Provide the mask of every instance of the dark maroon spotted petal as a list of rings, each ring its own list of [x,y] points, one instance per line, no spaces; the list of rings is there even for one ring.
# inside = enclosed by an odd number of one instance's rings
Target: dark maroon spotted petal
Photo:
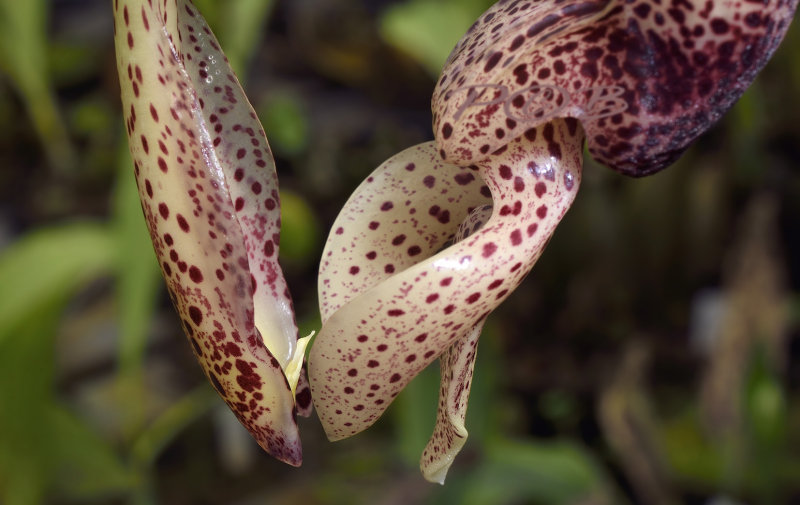
[[[523,136],[511,142],[504,152],[477,164],[474,171],[441,164],[431,169],[436,153],[431,143],[404,152],[378,169],[355,193],[335,223],[325,252],[326,270],[337,274],[322,274],[321,299],[324,323],[309,355],[309,377],[316,410],[330,439],[338,440],[359,432],[371,425],[412,378],[454,343],[463,340],[522,280],[538,258],[558,222],[574,199],[580,181],[583,132],[575,121],[555,121],[537,130],[538,134],[532,141]],[[462,185],[480,191],[483,180],[495,201],[492,215],[485,226],[469,237],[437,253],[438,248],[452,235],[470,211],[464,205]],[[346,258],[371,255],[379,266],[369,268],[369,281],[343,281],[348,274],[356,278],[363,271],[350,272]],[[425,177],[431,173],[439,184],[450,176],[449,194],[439,198],[429,188]],[[424,173],[406,169],[405,160],[425,162]],[[442,209],[450,212],[449,223],[439,223]],[[451,196],[462,200],[458,206],[444,206]],[[380,254],[392,259],[392,270],[388,268]],[[558,147],[562,155],[556,160],[551,152]],[[430,201],[427,213],[421,202]],[[382,217],[388,212],[397,212],[388,218]]]
[[[771,56],[785,34],[797,5],[797,0],[668,1],[568,0],[499,1],[477,21],[451,54],[434,93],[433,102],[435,135],[445,160],[459,165],[475,163],[531,128],[555,117],[574,117],[580,119],[586,132],[589,151],[597,160],[628,175],[639,176],[658,171],[676,160],[694,139],[710,127],[739,98]]]
[[[172,298],[197,357],[213,386],[265,450],[294,466],[301,463],[301,448],[294,417],[295,404],[293,394],[300,373],[304,341],[299,343],[289,294],[277,261],[280,212],[274,166],[267,141],[253,111],[208,26],[188,0],[148,1],[118,0],[114,2],[117,57],[126,125],[144,212],[159,262]]]

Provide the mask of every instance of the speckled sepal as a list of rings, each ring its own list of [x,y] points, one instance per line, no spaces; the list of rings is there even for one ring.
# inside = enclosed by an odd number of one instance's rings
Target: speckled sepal
[[[297,332],[288,291],[277,261],[280,212],[275,167],[263,130],[208,26],[189,1],[180,0],[114,0],[115,38],[124,114],[143,210],[162,272],[188,338],[199,361],[213,386],[265,450],[289,464],[299,465],[302,457],[295,419],[295,401],[284,370],[296,365]]]

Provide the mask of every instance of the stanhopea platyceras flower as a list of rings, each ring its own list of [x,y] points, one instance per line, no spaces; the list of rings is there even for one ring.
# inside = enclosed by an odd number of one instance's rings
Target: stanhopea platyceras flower
[[[584,130],[589,151],[596,160],[628,175],[645,176],[669,165],[738,99],[780,43],[796,8],[797,0],[767,0],[763,2],[669,2],[565,1],[500,1],[482,15],[452,52],[434,91],[432,104],[436,142],[415,147],[386,162],[355,191],[334,225],[325,250],[320,271],[320,299],[324,325],[309,357],[312,397],[330,439],[341,439],[371,426],[401,389],[433,359],[442,356],[442,383],[436,427],[420,463],[427,479],[441,482],[467,434],[463,424],[478,332],[486,317],[530,271],[576,194],[581,174]],[[483,184],[489,187],[494,211],[479,231],[441,251],[471,209],[482,204]]]
[[[319,289],[323,326],[309,356],[310,390],[304,381],[303,358],[307,339],[298,339],[291,300],[278,263],[280,205],[274,164],[263,130],[208,26],[188,0],[114,0],[117,57],[127,131],[144,213],[168,289],[196,355],[211,383],[264,449],[281,460],[298,466],[301,456],[295,411],[309,412],[312,399],[330,439],[349,437],[373,424],[407,383],[434,360],[441,359],[442,383],[436,426],[420,462],[426,478],[441,483],[467,436],[464,422],[478,339],[484,320],[526,277],[576,196],[581,179],[584,140],[596,160],[628,175],[646,175],[669,165],[734,103],[774,52],[790,23],[798,0],[653,2],[648,0],[502,0],[487,11],[455,47],[437,84],[432,103],[435,141],[409,148],[384,163],[356,189],[335,222],[322,257]]]

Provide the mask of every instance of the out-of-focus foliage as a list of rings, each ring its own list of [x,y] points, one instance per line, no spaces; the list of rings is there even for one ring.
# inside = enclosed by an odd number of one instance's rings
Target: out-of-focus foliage
[[[777,56],[730,114],[670,169],[650,178],[631,181],[589,162],[579,197],[529,279],[488,323],[480,347],[467,422],[470,438],[442,488],[424,483],[416,462],[433,426],[438,382],[437,367],[427,370],[400,395],[386,417],[358,438],[328,444],[316,419],[300,420],[306,459],[301,470],[287,468],[261,453],[217,398],[197,367],[164,291],[142,219],[122,129],[108,0],[0,2],[0,312],[0,504],[15,505],[90,503],[182,504],[309,503],[621,504],[792,503],[800,501],[800,106],[800,29],[795,23]],[[303,336],[319,327],[315,281],[317,261],[327,228],[354,187],[386,157],[431,137],[429,102],[436,74],[457,39],[490,2],[486,0],[197,0],[236,68],[264,124],[277,160],[284,206],[281,251]]]

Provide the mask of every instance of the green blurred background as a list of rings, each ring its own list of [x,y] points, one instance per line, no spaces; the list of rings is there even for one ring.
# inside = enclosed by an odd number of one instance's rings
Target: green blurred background
[[[526,283],[489,319],[481,345],[467,421],[470,437],[443,487],[424,482],[416,464],[433,426],[438,385],[436,365],[417,378],[374,427],[352,440],[328,444],[316,419],[300,419],[306,460],[301,470],[283,466],[262,453],[212,391],[194,360],[162,286],[137,199],[121,120],[109,0],[0,0],[0,504],[439,504],[800,504],[800,93],[800,27],[795,23],[774,59],[735,108],[673,167],[647,179],[630,180],[589,162],[580,196]],[[197,0],[198,6],[218,35],[259,114],[277,158],[284,208],[282,257],[303,334],[317,327],[315,271],[327,228],[354,187],[383,160],[406,147],[431,138],[429,100],[439,68],[459,36],[490,3],[484,0]]]

